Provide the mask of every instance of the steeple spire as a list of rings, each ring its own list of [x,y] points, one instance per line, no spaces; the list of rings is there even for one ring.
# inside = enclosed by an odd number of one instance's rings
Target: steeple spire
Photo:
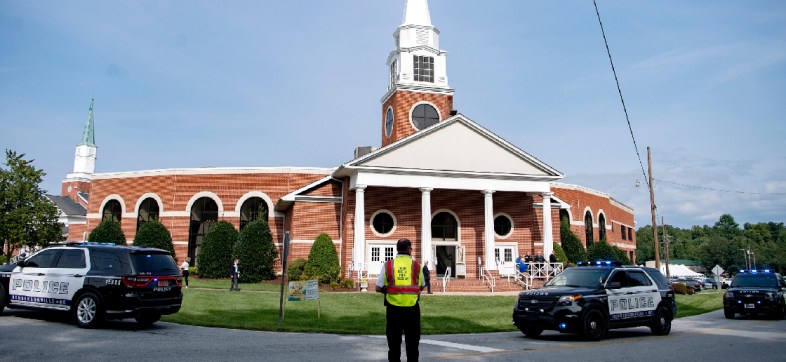
[[[91,99],[91,102],[88,115],[88,118],[84,128],[81,143],[78,145],[85,145],[95,147],[94,128],[94,118],[93,113],[94,103],[94,99]]]
[[[405,7],[404,16],[402,25],[411,25],[432,26],[430,16],[427,0],[407,0]]]

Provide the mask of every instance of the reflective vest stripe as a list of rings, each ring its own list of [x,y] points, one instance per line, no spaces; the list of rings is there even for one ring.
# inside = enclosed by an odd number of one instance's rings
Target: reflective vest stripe
[[[419,264],[408,256],[402,256],[387,261],[385,267],[386,275],[387,293],[386,298],[390,304],[397,306],[414,306],[417,302],[417,296],[420,291],[420,281]],[[409,279],[407,285],[396,285],[395,270],[396,259],[405,258],[411,263]],[[400,263],[405,260],[399,260],[399,267],[401,267]]]

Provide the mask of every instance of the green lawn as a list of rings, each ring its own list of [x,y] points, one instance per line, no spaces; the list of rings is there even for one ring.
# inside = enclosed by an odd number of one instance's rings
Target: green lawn
[[[183,289],[184,299],[182,308],[178,314],[162,317],[164,321],[193,325],[257,330],[352,334],[370,334],[383,335],[385,331],[385,308],[382,301],[382,295],[374,292],[333,292],[320,290],[319,301],[286,302],[283,328],[279,328],[280,285],[268,284],[240,284],[241,292],[229,292],[229,280],[205,280],[191,278],[190,288]],[[512,309],[516,301],[516,296],[469,296],[423,295],[421,299],[422,334],[476,333],[508,331],[517,331],[511,321]],[[722,292],[705,292],[689,296],[677,295],[678,318],[711,311],[722,307]]]

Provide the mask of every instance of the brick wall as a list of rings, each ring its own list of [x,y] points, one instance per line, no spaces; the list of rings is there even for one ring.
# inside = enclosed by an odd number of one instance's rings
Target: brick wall
[[[398,90],[382,104],[382,116],[381,127],[382,145],[383,147],[417,132],[410,120],[410,111],[416,103],[423,102],[429,102],[437,108],[441,118],[440,121],[449,118],[453,107],[453,96],[443,94],[412,92]],[[392,133],[390,138],[386,138],[385,131],[386,112],[389,106],[393,106],[394,116],[394,124]]]

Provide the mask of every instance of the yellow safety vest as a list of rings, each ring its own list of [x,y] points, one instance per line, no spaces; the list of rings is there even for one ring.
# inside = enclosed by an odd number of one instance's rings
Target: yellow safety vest
[[[401,255],[393,259],[387,261],[385,267],[386,276],[385,280],[386,290],[386,299],[388,303],[395,306],[408,307],[414,306],[418,301],[418,297],[423,278],[422,272],[417,262],[407,255]]]

